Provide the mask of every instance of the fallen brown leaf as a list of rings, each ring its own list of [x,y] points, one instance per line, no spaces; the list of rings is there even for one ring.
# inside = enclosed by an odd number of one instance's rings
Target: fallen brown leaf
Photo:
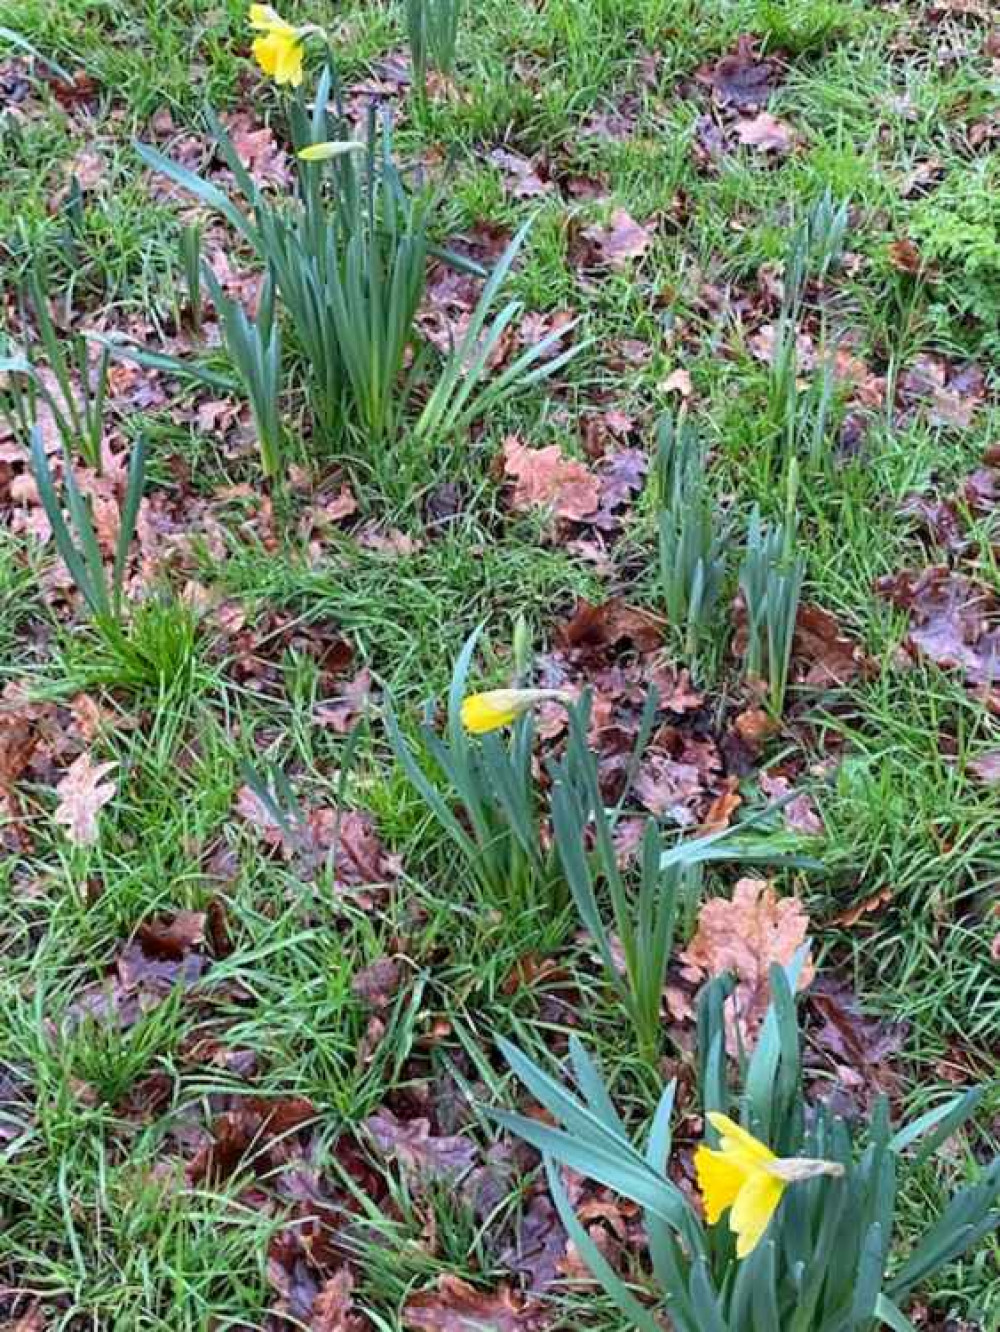
[[[761,111],[755,117],[738,120],[735,127],[736,136],[741,144],[755,148],[763,152],[787,153],[793,145],[793,132],[789,126],[766,111]]]
[[[758,38],[743,33],[738,39],[735,50],[723,56],[713,65],[700,69],[696,75],[697,79],[711,88],[715,99],[721,106],[731,106],[741,111],[764,106],[770,98],[780,79],[780,69],[776,61],[760,57],[757,53]]]
[[[911,621],[909,640],[913,648],[941,667],[961,669],[970,684],[988,684],[1000,677],[1000,604],[991,590],[942,565],[930,567],[917,574],[907,570],[880,579],[876,585],[879,593],[910,613]]]
[[[477,1148],[469,1139],[458,1135],[435,1135],[430,1132],[430,1123],[425,1117],[402,1121],[386,1108],[366,1120],[366,1126],[380,1151],[396,1159],[408,1180],[411,1188],[419,1189],[434,1180],[454,1180],[470,1169],[477,1157]]]
[[[349,1269],[344,1266],[323,1285],[314,1298],[309,1326],[311,1332],[365,1332],[371,1325],[369,1320],[354,1311],[353,1296],[353,1279]]]
[[[579,602],[572,618],[558,630],[558,639],[567,646],[579,652],[598,653],[628,642],[641,654],[654,651],[662,644],[665,621],[652,613],[629,605],[618,597],[598,605],[592,605],[584,601]]]
[[[913,275],[918,275],[923,271],[924,265],[923,257],[915,243],[907,238],[901,238],[890,243],[888,250],[889,259],[893,267],[900,271]]]
[[[357,973],[351,983],[352,994],[366,1003],[376,1010],[381,1010],[387,1008],[398,991],[403,979],[403,970],[399,962],[392,958],[386,957],[378,960]]]
[[[680,956],[689,978],[699,981],[729,972],[736,978],[736,989],[727,1004],[728,1035],[731,1039],[730,1050],[737,1050],[741,1041],[747,1050],[752,1047],[770,1000],[769,970],[772,964],[788,965],[806,941],[810,922],[797,898],[791,897],[779,899],[767,881],[743,878],[736,884],[731,901],[720,897],[706,902],[700,912],[695,936]],[[808,956],[799,976],[798,990],[806,989],[814,976],[814,966]]]
[[[851,1116],[866,1113],[880,1094],[895,1095],[901,1088],[900,1074],[889,1061],[902,1049],[908,1029],[906,1023],[889,1023],[864,1015],[854,991],[840,982],[822,976],[816,982],[808,997],[808,1008],[820,1018],[820,1024],[807,1030],[807,1064],[828,1063],[837,1075],[832,1087],[829,1076],[816,1084],[816,1090],[827,1099],[837,1112]]]
[[[407,1302],[403,1312],[404,1326],[429,1332],[541,1332],[549,1320],[549,1314],[539,1302],[522,1298],[505,1286],[492,1293],[481,1292],[455,1276],[445,1275],[439,1278],[437,1291],[414,1294]]]
[[[565,457],[557,444],[536,450],[526,447],[517,436],[508,436],[503,445],[504,474],[515,481],[511,506],[520,510],[539,508],[549,511],[559,518],[580,522],[596,511],[601,499],[600,483],[581,462]]]
[[[829,924],[846,929],[851,929],[861,921],[865,916],[878,911],[892,901],[893,895],[892,888],[884,887],[855,905],[832,918]]]
[[[607,226],[593,226],[585,229],[582,234],[584,240],[590,242],[595,260],[615,269],[627,268],[631,260],[641,257],[653,242],[653,232],[649,224],[641,225],[624,209],[618,208],[613,213]]]
[[[85,846],[95,843],[98,836],[97,816],[100,810],[117,794],[117,782],[103,780],[118,766],[113,761],[94,765],[88,753],[83,752],[72,764],[66,774],[57,785],[56,792],[60,799],[54,814],[55,822],[65,827],[68,839],[76,845]]]

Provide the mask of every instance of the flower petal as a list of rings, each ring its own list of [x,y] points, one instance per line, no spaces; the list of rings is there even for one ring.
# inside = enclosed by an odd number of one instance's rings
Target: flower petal
[[[729,1221],[730,1229],[737,1235],[737,1257],[742,1259],[750,1254],[766,1230],[771,1219],[781,1200],[786,1186],[785,1182],[761,1170],[750,1175],[740,1190],[731,1210]]]
[[[252,4],[249,11],[249,20],[252,27],[266,32],[293,30],[291,25],[279,15],[272,6],[265,4]]]
[[[716,1224],[725,1210],[732,1206],[749,1178],[748,1172],[743,1164],[722,1152],[717,1152],[703,1145],[695,1152],[694,1163],[699,1187],[704,1203],[707,1222],[712,1225]]]
[[[707,1117],[712,1125],[720,1135],[721,1140],[720,1147],[723,1152],[739,1152],[751,1161],[766,1162],[776,1159],[774,1154],[767,1146],[737,1124],[727,1116],[717,1112],[710,1112]]]
[[[252,46],[253,54],[264,73],[275,78],[278,63],[280,47],[280,39],[273,34],[255,39]]]
[[[309,162],[316,162],[325,161],[352,152],[364,150],[364,144],[354,140],[323,141],[308,145],[299,150],[296,155],[301,160]]]
[[[297,87],[302,81],[303,73],[303,52],[301,42],[297,35],[290,38],[283,38],[274,75],[276,82],[280,84],[287,83]]]
[[[515,721],[524,709],[516,691],[508,690],[496,690],[469,696],[463,700],[461,708],[461,719],[466,730],[474,734],[486,733],[506,726]]]

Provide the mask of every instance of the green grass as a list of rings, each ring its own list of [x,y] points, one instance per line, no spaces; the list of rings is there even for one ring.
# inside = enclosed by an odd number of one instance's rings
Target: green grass
[[[185,1144],[235,1094],[310,1097],[320,1115],[312,1150],[330,1179],[352,1175],[343,1145],[383,1102],[406,1106],[448,1083],[479,1145],[495,1135],[468,1100],[504,1094],[488,1042],[495,1031],[540,1049],[576,1026],[600,1054],[630,1115],[647,1116],[660,1081],[622,1038],[621,1017],[568,916],[553,920],[486,912],[391,757],[375,706],[345,772],[347,743],[313,718],[326,690],[318,665],[283,633],[258,648],[272,663],[265,685],[240,673],[239,651],[211,611],[182,617],[175,602],[147,608],[135,630],[160,670],[137,682],[51,594],[52,552],[0,528],[0,685],[26,683],[70,745],[20,791],[32,844],[1,859],[0,1061],[25,1082],[24,1135],[1,1143],[0,1319],[24,1312],[8,1291],[40,1300],[59,1329],[261,1328],[278,1295],[267,1274],[268,1244],[286,1220],[260,1206],[247,1168],[222,1182],[185,1183]],[[242,609],[250,627],[276,611],[344,637],[411,726],[418,706],[445,693],[454,658],[471,629],[486,624],[489,682],[506,679],[514,622],[522,614],[542,649],[580,597],[657,603],[654,515],[644,496],[603,573],[550,539],[544,522],[508,513],[492,462],[509,432],[582,456],[578,416],[611,408],[629,413],[650,451],[671,370],[690,371],[714,495],[740,531],[752,506],[780,517],[785,491],[767,448],[768,377],[748,339],[778,312],[761,304],[758,272],[783,260],[791,227],[826,189],[852,202],[847,264],[807,306],[805,320],[892,381],[926,351],[987,364],[996,351],[996,169],[966,136],[990,108],[990,67],[976,22],[957,26],[973,53],[953,67],[930,60],[919,6],[878,9],[841,1],[487,0],[460,33],[455,99],[420,107],[398,98],[402,154],[452,158],[436,230],[441,237],[536,219],[512,288],[532,310],[578,312],[591,345],[550,388],[504,405],[472,440],[425,454],[406,493],[382,494],[378,468],[355,458],[349,473],[364,519],[414,539],[410,555],[367,549],[343,530],[308,548],[293,496],[273,542],[261,523],[254,441],[237,453],[193,423],[193,393],[128,415],[152,440],[149,493],[211,506],[200,540],[171,566],[176,595],[188,579]],[[804,473],[798,496],[807,566],[805,597],[833,611],[881,667],[876,678],[830,695],[791,691],[794,724],[773,748],[802,756],[825,826],[821,872],[787,877],[806,899],[829,969],[854,983],[870,1011],[911,1024],[902,1063],[909,1107],[922,1110],[962,1075],[997,1078],[996,891],[1000,821],[994,791],[968,773],[969,760],[997,746],[994,715],[950,673],[899,662],[906,621],[873,592],[876,578],[941,558],[896,511],[912,491],[953,492],[997,433],[996,383],[965,432],[874,411],[860,456]],[[154,199],[132,145],[168,110],[177,136],[204,135],[202,107],[245,108],[283,134],[283,96],[253,71],[243,3],[8,0],[2,21],[44,54],[92,80],[85,108],[64,105],[29,60],[30,112],[0,111],[0,269],[11,281],[31,253],[45,255],[57,290],[85,320],[169,330],[180,297],[179,202]],[[414,1197],[390,1169],[390,1205],[368,1208],[351,1241],[365,1250],[358,1300],[395,1329],[408,1295],[449,1271],[492,1288],[505,1276],[504,1245],[524,1198],[512,1187],[487,1225],[455,1190]],[[404,870],[374,905],[339,892],[326,868],[305,879],[232,812],[246,763],[281,767],[305,810],[338,804],[370,812]],[[224,901],[233,947],[189,994],[176,991],[127,1029],[78,1016],[79,993],[104,981],[143,920]],[[783,63],[770,111],[796,130],[796,151],[774,163],[744,147],[702,170],[691,146],[709,98],[691,80],[750,31]],[[74,849],[53,822],[54,784],[76,751],[69,708],[81,692],[100,702],[106,720],[89,747],[96,760],[117,760],[118,797],[102,812],[99,844]],[[328,26],[348,84],[405,41],[399,5],[296,1],[281,12]],[[994,1240],[925,1294],[936,1316],[997,1332],[1000,1295]],[[618,206],[657,228],[650,250],[632,270],[581,277],[572,264],[578,235]],[[607,199],[511,198],[488,154],[496,146],[539,158],[554,179],[602,178]],[[400,958],[408,984],[385,1010],[375,1052],[363,1053],[371,1012],[351,988],[357,973],[386,955]],[[570,1287],[556,1302],[554,1327],[619,1332],[620,1317],[589,1291]],[[107,166],[74,219],[59,203],[78,155],[93,139]],[[991,1091],[976,1136],[956,1146],[944,1174],[960,1179],[995,1138],[1000,1099]],[[940,1199],[942,1180],[929,1168],[905,1197],[903,1236],[915,1234]],[[189,1053],[205,1033],[256,1058],[250,1078]],[[585,134],[588,119],[629,99],[636,126],[628,142]],[[917,282],[891,268],[888,244],[912,236],[934,271]],[[462,513],[447,526],[428,525],[426,503],[443,481],[461,485]],[[557,975],[521,990],[507,983],[525,957],[557,959]],[[892,899],[850,931],[828,925],[844,909],[886,890]],[[139,1114],[128,1098],[150,1075],[164,1075],[166,1096],[154,1114]],[[940,162],[941,188],[906,197],[900,183],[931,157]],[[296,399],[291,453],[323,478],[336,466],[299,436]],[[619,369],[615,349],[628,338],[649,344],[646,363]],[[734,691],[739,671],[720,642],[718,697]],[[989,553],[978,575],[1000,591]],[[989,550],[990,521],[972,529]]]

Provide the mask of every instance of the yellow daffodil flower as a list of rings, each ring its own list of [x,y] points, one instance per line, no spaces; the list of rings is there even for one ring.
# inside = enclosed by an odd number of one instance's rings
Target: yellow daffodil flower
[[[263,70],[279,84],[290,84],[295,87],[301,84],[303,75],[303,45],[305,36],[315,29],[315,25],[295,26],[282,19],[272,6],[264,4],[251,4],[250,9],[250,22],[252,27],[263,35],[256,38],[252,47],[254,56]]]
[[[702,1144],[695,1153],[695,1168],[709,1224],[716,1224],[724,1212],[730,1209],[729,1227],[737,1237],[737,1258],[744,1258],[750,1254],[764,1233],[789,1183],[823,1175],[842,1176],[844,1167],[834,1162],[804,1158],[779,1158],[765,1145],[724,1115],[710,1112],[708,1119],[721,1137],[719,1151]]]
[[[297,152],[297,157],[303,161],[312,162],[326,161],[350,152],[360,151],[364,150],[364,145],[357,141],[323,141],[306,146]]]
[[[570,702],[572,697],[563,691],[540,689],[499,689],[471,695],[465,698],[461,707],[461,719],[466,730],[473,734],[487,733],[511,724],[538,703],[551,700]]]

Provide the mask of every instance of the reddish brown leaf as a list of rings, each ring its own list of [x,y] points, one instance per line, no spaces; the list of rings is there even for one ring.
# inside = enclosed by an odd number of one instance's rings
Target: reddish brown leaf
[[[914,359],[902,377],[900,388],[900,399],[905,406],[925,406],[930,423],[947,428],[968,429],[985,396],[985,376],[980,368],[972,363],[959,367],[939,355],[923,354]]]
[[[39,740],[38,731],[30,718],[13,712],[0,712],[0,790],[9,791],[27,767]]]
[[[169,917],[155,917],[141,924],[137,932],[137,936],[146,954],[152,957],[176,960],[182,959],[192,950],[204,943],[207,917],[205,912],[180,911]]]
[[[721,831],[729,827],[736,811],[742,803],[742,798],[734,786],[727,786],[713,801],[705,815],[701,827],[701,833],[709,834]]]
[[[233,1108],[217,1116],[212,1126],[211,1138],[186,1167],[190,1184],[223,1182],[243,1166],[250,1166],[264,1175],[280,1162],[281,1156],[273,1157],[272,1147],[279,1151],[283,1141],[317,1118],[316,1107],[308,1100],[299,1096],[273,1100],[263,1097],[234,1098]]]
[[[879,580],[877,590],[898,606],[909,611],[911,617],[910,642],[914,648],[941,667],[961,669],[970,683],[987,685],[1000,676],[1000,605],[991,591],[943,566],[933,566],[917,574],[905,570]]]
[[[888,248],[889,259],[893,267],[900,271],[913,275],[918,275],[923,271],[924,263],[921,253],[915,243],[907,238],[902,238],[892,242]]]
[[[969,544],[964,535],[962,521],[954,504],[947,500],[933,500],[920,495],[911,495],[904,500],[899,509],[900,515],[913,519],[936,544],[951,552],[960,553]]]
[[[865,916],[878,911],[892,900],[893,894],[891,888],[885,887],[848,909],[835,916],[830,923],[845,929],[851,929],[861,921]]]
[[[429,1121],[424,1118],[402,1121],[386,1108],[366,1120],[366,1126],[381,1152],[396,1159],[413,1187],[419,1187],[430,1181],[441,1179],[454,1179],[469,1170],[477,1157],[477,1149],[469,1139],[456,1135],[438,1136],[431,1134]]]
[[[364,712],[372,691],[372,678],[369,668],[363,668],[353,679],[338,686],[333,697],[318,704],[314,710],[313,717],[316,724],[329,729],[338,734],[347,734]]]
[[[755,148],[763,152],[786,153],[791,149],[793,142],[793,132],[789,126],[766,111],[761,111],[756,116],[738,121],[735,127],[736,136],[741,144]]]
[[[536,1293],[544,1291],[560,1277],[567,1247],[567,1236],[553,1204],[545,1194],[536,1194],[520,1217],[512,1243],[502,1254],[502,1260],[506,1269],[518,1275],[529,1292]]]
[[[770,739],[780,731],[780,724],[769,712],[759,708],[751,708],[739,714],[734,721],[734,729],[742,741],[754,749],[760,749]]]
[[[653,230],[649,224],[643,225],[636,222],[626,210],[618,208],[613,213],[607,226],[591,226],[582,232],[583,240],[590,242],[595,261],[616,269],[626,268],[632,260],[641,257],[653,242]]]
[[[759,57],[756,50],[757,38],[744,34],[739,37],[734,51],[720,58],[714,65],[700,69],[697,73],[698,80],[711,88],[715,99],[721,106],[731,106],[743,111],[766,105],[780,80],[780,69],[775,61]]]
[[[88,753],[83,752],[72,764],[66,774],[57,785],[56,792],[60,799],[53,816],[56,823],[65,826],[68,839],[76,845],[87,846],[96,842],[98,835],[97,817],[100,810],[117,794],[117,783],[104,780],[117,765],[113,762],[94,764]]]
[[[400,963],[394,959],[386,957],[380,959],[358,972],[354,977],[351,984],[352,993],[376,1010],[381,1010],[387,1008],[398,991],[402,982],[404,973]]]
[[[343,1267],[327,1281],[314,1297],[309,1326],[312,1332],[365,1332],[371,1325],[368,1319],[355,1312],[353,1302],[353,1280],[349,1268]]]
[[[644,806],[652,813],[683,827],[691,826],[699,821],[695,807],[703,803],[705,792],[703,773],[697,765],[687,762],[679,762],[662,753],[652,753],[645,758],[634,785],[636,794]]]
[[[557,444],[536,450],[528,448],[515,436],[509,436],[503,444],[504,474],[515,481],[512,497],[512,507],[522,510],[537,508],[548,510],[558,517],[573,521],[581,521],[597,509],[601,498],[600,484],[583,463],[565,457]]]
[[[372,817],[366,813],[351,810],[344,813],[339,822],[336,863],[338,883],[350,887],[386,884],[398,877],[402,868],[400,858],[387,852],[378,836]]]
[[[542,1332],[549,1320],[549,1314],[538,1301],[523,1299],[504,1286],[492,1293],[481,1292],[453,1275],[440,1276],[436,1292],[419,1293],[410,1297],[403,1311],[404,1326],[429,1332]]]
[[[489,161],[501,171],[505,187],[512,196],[519,198],[530,198],[549,193],[555,188],[547,176],[547,172],[537,161],[528,159],[518,154],[498,147],[489,153]]]
[[[591,653],[602,652],[628,642],[641,654],[655,651],[662,643],[665,621],[650,612],[628,605],[618,597],[598,605],[591,605],[584,601],[580,602],[571,620],[559,629],[559,638],[567,646],[577,651]]]
[[[788,829],[807,836],[821,836],[825,831],[823,822],[809,793],[802,792],[792,798],[783,809],[784,821]]]
[[[804,685],[820,688],[843,685],[860,675],[869,676],[875,667],[857,644],[843,633],[835,616],[830,612],[812,603],[805,603],[798,609],[793,646],[793,660],[797,666],[796,677]]]
[[[816,1089],[828,1096],[834,1109],[849,1116],[867,1112],[880,1093],[894,1095],[900,1088],[900,1076],[889,1061],[901,1050],[908,1030],[906,1023],[888,1023],[866,1016],[850,988],[840,982],[823,977],[816,981],[808,1000],[808,1008],[820,1018],[820,1024],[807,1032],[809,1048],[816,1053],[813,1062],[831,1064],[837,1076],[831,1095],[829,1078],[819,1081]]]

